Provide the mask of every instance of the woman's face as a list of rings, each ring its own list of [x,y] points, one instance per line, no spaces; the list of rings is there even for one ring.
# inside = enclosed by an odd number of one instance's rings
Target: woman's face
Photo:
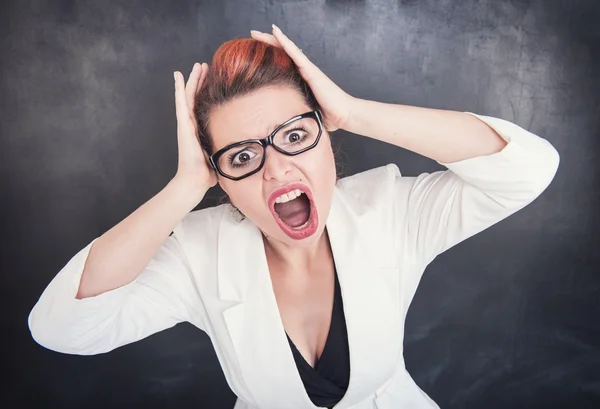
[[[336,177],[335,162],[328,133],[323,129],[319,142],[314,148],[294,156],[288,156],[277,151],[271,146],[266,148],[264,166],[258,172],[239,181],[235,181],[219,176],[219,184],[228,195],[232,203],[268,237],[293,246],[307,246],[316,241],[323,232],[330,208]],[[210,116],[209,126],[213,141],[214,152],[230,144],[249,139],[261,139],[267,137],[279,125],[295,116],[311,110],[300,93],[291,87],[283,85],[263,88],[229,102],[215,109]],[[221,160],[230,165],[242,165],[258,153],[251,149],[247,151],[233,151],[234,155],[224,156]],[[307,136],[304,130],[291,126],[281,133],[280,144],[290,144]]]

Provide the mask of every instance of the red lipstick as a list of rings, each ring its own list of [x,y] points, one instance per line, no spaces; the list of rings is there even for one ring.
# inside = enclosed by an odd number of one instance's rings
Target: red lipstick
[[[316,208],[312,193],[306,184],[296,182],[276,189],[269,195],[268,202],[269,209],[273,215],[278,226],[291,238],[295,240],[299,240],[307,238],[313,235],[316,231],[318,227],[318,212]],[[293,228],[282,221],[275,209],[275,200],[283,194],[296,190],[297,189],[306,195],[310,204],[308,220],[303,227],[297,228]]]

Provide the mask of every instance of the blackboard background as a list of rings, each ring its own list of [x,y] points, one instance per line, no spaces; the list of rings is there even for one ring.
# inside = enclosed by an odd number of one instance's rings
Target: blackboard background
[[[1,126],[0,179],[2,367],[4,373],[0,403],[3,408],[204,408],[233,408],[234,400],[207,335],[186,323],[106,354],[88,357],[63,355],[42,348],[32,340],[27,327],[27,315],[50,280],[76,251],[107,230],[160,190],[174,174],[177,159],[172,81],[172,70],[188,72],[195,61],[209,61],[217,47],[227,39],[249,36],[249,29],[267,30],[276,22],[326,74],[352,95],[379,101],[474,112],[507,119],[551,141],[561,155],[561,166],[552,185],[532,204],[515,215],[438,257],[428,268],[410,310],[406,329],[405,354],[407,366],[416,381],[443,408],[600,408],[600,177],[598,155],[600,148],[600,1],[387,0],[207,1],[3,1],[0,16]],[[339,130],[335,142],[341,145],[343,170],[346,175],[394,161],[406,176],[439,169],[435,162],[402,149]],[[200,206],[213,206],[222,193],[215,189]]]

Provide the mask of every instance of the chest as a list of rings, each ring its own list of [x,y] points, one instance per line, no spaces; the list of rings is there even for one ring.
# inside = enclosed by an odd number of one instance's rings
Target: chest
[[[334,301],[335,281],[333,260],[322,263],[318,269],[307,274],[294,276],[288,276],[277,274],[272,274],[272,284],[279,312],[284,329],[306,361],[314,368],[325,347],[332,319]]]

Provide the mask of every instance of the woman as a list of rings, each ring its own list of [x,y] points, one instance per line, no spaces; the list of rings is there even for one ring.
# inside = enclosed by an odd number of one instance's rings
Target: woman
[[[559,155],[549,142],[505,120],[476,114],[379,103],[351,97],[332,82],[275,26],[272,34],[252,32],[252,39],[229,40],[215,54],[210,72],[205,64],[196,64],[186,84],[180,72],[175,73],[179,158],[177,174],[161,192],[74,256],[46,288],[28,318],[32,335],[39,344],[58,352],[86,355],[104,353],[185,321],[191,322],[210,336],[230,387],[238,397],[235,408],[438,408],[405,371],[402,346],[405,316],[423,271],[438,254],[503,219],[533,201],[551,183],[559,163]],[[409,149],[444,164],[449,170],[411,177],[401,176],[396,165],[387,165],[337,181],[329,133],[340,128]],[[225,190],[232,203],[189,213],[216,182]]]

